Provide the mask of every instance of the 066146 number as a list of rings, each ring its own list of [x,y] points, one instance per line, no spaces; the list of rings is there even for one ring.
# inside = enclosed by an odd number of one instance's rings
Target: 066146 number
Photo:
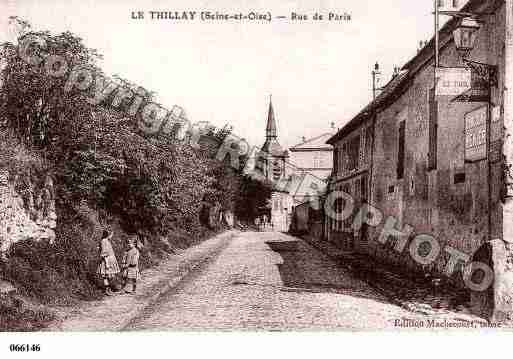
[[[41,349],[39,344],[11,344],[9,348],[11,352],[39,352],[40,350]]]

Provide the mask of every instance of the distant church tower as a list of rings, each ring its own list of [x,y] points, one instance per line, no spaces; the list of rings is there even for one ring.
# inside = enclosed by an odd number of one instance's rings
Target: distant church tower
[[[288,151],[284,150],[278,141],[277,125],[271,96],[269,104],[266,129],[266,139],[261,151],[259,158],[260,169],[266,179],[276,184],[277,183],[288,176],[286,163],[289,157]],[[286,192],[274,186],[271,199],[271,219],[274,230],[285,232],[289,230],[292,207],[292,197]]]
[[[286,160],[289,156],[288,152],[284,150],[277,140],[277,126],[271,96],[269,106],[266,129],[266,140],[261,150],[261,162],[263,165],[263,173],[267,180],[274,181],[278,181],[286,175]]]

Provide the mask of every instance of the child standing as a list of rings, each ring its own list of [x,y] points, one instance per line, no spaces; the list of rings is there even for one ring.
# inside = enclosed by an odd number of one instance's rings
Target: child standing
[[[109,230],[104,230],[101,238],[99,251],[100,261],[97,271],[98,275],[103,279],[103,283],[105,288],[105,295],[111,295],[113,294],[110,287],[110,280],[120,271],[112,245],[110,241],[113,236],[113,233],[108,231]]]
[[[137,245],[138,241],[137,238],[132,237],[128,239],[128,250],[125,252],[123,260],[123,267],[124,271],[123,273],[125,280],[125,293],[131,294],[135,294],[137,281],[140,277],[139,266],[139,258],[140,254]]]

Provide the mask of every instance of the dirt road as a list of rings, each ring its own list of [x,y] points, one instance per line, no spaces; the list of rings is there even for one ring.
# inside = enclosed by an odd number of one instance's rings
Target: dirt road
[[[135,296],[124,295],[89,304],[72,312],[50,329],[67,331],[80,330],[104,331],[109,330],[139,331],[144,330],[248,330],[269,330],[273,331],[294,330],[310,330],[429,329],[428,321],[435,320],[443,327],[430,329],[443,329],[445,324],[457,325],[472,322],[473,318],[452,313],[434,317],[412,312],[392,303],[366,283],[357,278],[348,270],[301,240],[281,233],[265,232],[232,232],[214,238],[171,258],[160,266],[144,272],[139,294]]]

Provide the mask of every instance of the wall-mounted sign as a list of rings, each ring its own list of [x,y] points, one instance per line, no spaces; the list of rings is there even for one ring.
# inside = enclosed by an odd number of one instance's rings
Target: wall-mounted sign
[[[491,142],[500,141],[502,141],[503,137],[503,127],[501,115],[501,107],[499,106],[494,106],[493,108],[492,106],[491,117]]]
[[[435,93],[436,96],[458,96],[471,89],[472,85],[472,72],[470,68],[460,68],[440,67],[435,69],[435,78],[436,82]]]
[[[488,115],[488,107],[484,106],[466,114],[464,118],[465,122],[465,161],[470,162],[476,162],[487,158],[486,149],[486,126]]]
[[[490,152],[490,162],[496,162],[502,160],[502,148],[504,136],[504,128],[501,113],[501,106],[492,106],[491,117]]]

